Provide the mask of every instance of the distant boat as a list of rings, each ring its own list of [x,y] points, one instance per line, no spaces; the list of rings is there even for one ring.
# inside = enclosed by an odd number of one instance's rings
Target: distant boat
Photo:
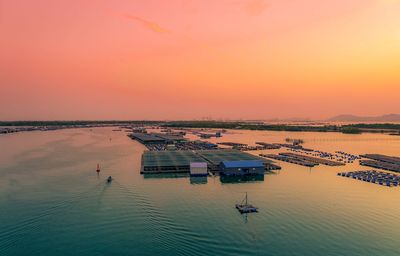
[[[248,200],[247,191],[245,197],[240,204],[236,204],[235,206],[241,214],[247,213],[251,213],[258,212],[258,208],[250,204],[248,204]]]
[[[107,183],[111,183],[113,179],[112,178],[110,175],[107,179]]]
[[[99,173],[100,171],[100,167],[98,163],[97,166],[96,172]]]

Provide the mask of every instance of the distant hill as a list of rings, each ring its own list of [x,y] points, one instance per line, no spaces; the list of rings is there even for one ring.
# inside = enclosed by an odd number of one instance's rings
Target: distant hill
[[[400,114],[390,114],[379,116],[359,116],[348,114],[344,114],[346,115],[340,115],[327,119],[327,121],[342,122],[400,122]]]

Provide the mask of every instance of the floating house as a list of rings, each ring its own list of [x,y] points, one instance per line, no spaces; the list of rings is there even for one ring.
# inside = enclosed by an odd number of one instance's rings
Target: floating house
[[[133,134],[129,135],[131,138],[136,140],[145,145],[150,144],[159,144],[166,143],[165,139],[158,137],[152,134],[136,133],[131,133]]]
[[[190,163],[195,162],[204,162],[204,159],[193,151],[145,151],[142,156],[142,168],[141,173],[145,174],[156,173],[189,173],[190,169]]]
[[[223,165],[220,163],[225,161],[230,162],[245,162],[250,163],[249,171],[251,175],[255,171],[260,170],[260,173],[264,174],[264,171],[276,170],[281,168],[271,161],[260,157],[236,150],[224,149],[214,150],[174,150],[152,151],[145,151],[142,156],[142,165],[141,174],[159,173],[190,173],[190,167],[191,163],[207,163],[207,170],[215,174],[220,172]],[[246,165],[241,171],[246,171]],[[251,166],[255,163],[259,163],[255,166]],[[252,168],[256,168],[256,170],[250,169]]]
[[[185,138],[181,136],[164,134],[158,133],[149,133],[151,134],[145,133],[131,133],[133,134],[129,135],[131,138],[136,140],[145,145],[152,144],[172,144],[185,141]]]
[[[168,144],[166,147],[167,150],[176,150],[176,145],[174,144]]]
[[[220,171],[221,175],[232,176],[256,175],[263,175],[265,171],[265,167],[263,162],[259,160],[243,160],[239,161],[222,161],[220,165]]]
[[[190,165],[190,175],[193,176],[207,176],[208,174],[207,163],[205,162],[191,162]]]

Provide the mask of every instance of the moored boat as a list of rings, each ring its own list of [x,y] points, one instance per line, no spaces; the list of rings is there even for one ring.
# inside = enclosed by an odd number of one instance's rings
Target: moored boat
[[[247,213],[251,213],[258,212],[258,208],[250,204],[248,204],[247,195],[247,191],[245,197],[240,204],[236,204],[235,206],[241,214]]]

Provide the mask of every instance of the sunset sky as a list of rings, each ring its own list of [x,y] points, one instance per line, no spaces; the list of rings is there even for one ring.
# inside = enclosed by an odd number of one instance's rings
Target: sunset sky
[[[0,120],[13,120],[122,119],[197,119],[205,117],[229,119],[256,119],[304,117],[321,119],[340,114],[377,115],[389,113],[400,113],[400,0],[112,0],[108,1],[40,0],[0,0]]]

